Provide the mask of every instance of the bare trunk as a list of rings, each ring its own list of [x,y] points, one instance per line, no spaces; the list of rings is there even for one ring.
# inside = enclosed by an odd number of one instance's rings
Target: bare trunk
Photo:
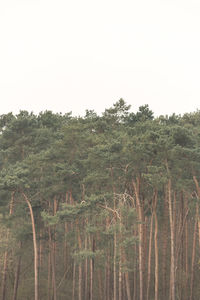
[[[50,234],[49,237],[49,246],[48,261],[48,286],[47,288],[48,300],[51,300],[51,247]],[[50,227],[48,230],[50,231]]]
[[[162,239],[162,295],[163,299],[166,299],[167,297],[167,258],[168,240],[168,221],[169,217],[168,216],[168,197],[166,192],[166,195],[164,199],[164,210],[163,214],[164,214],[163,218]]]
[[[103,293],[102,290],[103,292],[102,282],[102,278],[100,270],[98,269],[97,273],[98,277],[98,287],[99,285],[98,291],[100,298],[100,300],[103,300]],[[106,300],[106,298],[104,298],[104,300]]]
[[[74,261],[73,264],[73,276],[72,291],[72,300],[75,300],[75,287],[76,273],[76,265]]]
[[[175,261],[174,244],[174,225],[173,218],[172,205],[171,188],[171,180],[169,180],[168,185],[168,198],[169,212],[170,230],[171,249],[171,263],[170,280],[170,298],[168,299],[175,300]]]
[[[4,255],[4,263],[3,267],[2,282],[2,294],[1,299],[3,300],[7,299],[5,298],[6,296],[6,284],[7,272],[8,256],[8,252],[7,249]]]
[[[85,296],[85,299],[88,299],[88,260],[86,257],[85,262],[85,270],[84,274],[85,274],[84,278],[85,282],[85,288],[84,292]],[[85,238],[85,250],[87,250],[87,235]]]
[[[94,260],[92,257],[90,260],[90,300],[93,300],[93,281],[94,265]],[[92,251],[93,252],[95,251],[94,246],[94,241],[93,237],[91,241],[91,237],[89,237],[90,247],[90,248]]]
[[[90,300],[93,300],[93,262],[91,258],[90,261]]]
[[[155,300],[158,300],[158,277],[159,279],[158,272],[158,242],[157,238],[158,230],[158,224],[156,211],[154,211],[155,228],[154,237],[155,253]]]
[[[116,232],[114,232],[114,248],[113,263],[113,286],[114,284],[113,291],[114,295],[113,300],[117,300],[117,274],[116,265],[117,249],[117,241]]]
[[[129,282],[129,274],[126,270],[124,274],[125,284],[127,299],[130,300],[131,300],[130,283]],[[126,263],[126,256],[124,251],[122,249],[122,259],[123,257],[122,262],[125,263]],[[124,299],[123,297],[122,299]]]
[[[15,275],[14,288],[13,292],[13,296],[12,300],[17,300],[17,294],[19,282],[20,273],[21,263],[21,253],[18,259],[16,271]]]
[[[34,268],[35,286],[35,300],[38,300],[38,253],[37,244],[36,235],[35,224],[33,212],[31,204],[27,196],[22,192],[22,194],[29,208],[30,213],[31,217],[32,229],[33,237],[34,255]]]
[[[8,250],[6,250],[4,254],[4,262],[3,269],[2,280],[2,284],[1,299],[4,300],[6,299],[6,285],[7,273],[8,257]],[[13,211],[14,198],[14,194],[15,194],[13,191],[11,198],[11,200],[9,210],[9,215],[12,215]],[[6,240],[6,244],[8,243],[9,237],[9,230],[7,230],[6,236],[7,234]]]
[[[149,243],[149,247],[148,262],[148,270],[147,285],[147,294],[146,299],[149,300],[149,293],[150,287],[151,271],[151,264],[152,248],[152,244],[153,222],[153,215],[152,213],[150,227]]]
[[[143,297],[143,214],[141,201],[139,195],[139,178],[137,178],[137,183],[133,181],[133,185],[135,193],[137,209],[138,211],[139,222],[138,226],[139,242],[139,281],[140,294],[139,298],[140,300],[144,300]]]
[[[79,271],[79,290],[78,288],[79,291],[78,296],[79,298],[77,299],[82,300],[82,267],[80,262],[79,264],[79,269],[78,267]]]
[[[137,244],[135,244],[134,249],[135,250],[134,253],[134,267],[133,282],[134,289],[133,292],[133,300],[136,300],[137,298],[137,272],[138,274],[137,269]]]
[[[79,268],[78,266],[79,274],[78,289],[78,299],[81,300],[82,300],[82,264],[83,263],[79,262]],[[79,229],[80,228],[77,228],[78,234],[78,238],[79,250],[83,249],[82,248],[82,243],[80,234]]]
[[[192,300],[193,298],[193,290],[194,274],[194,265],[195,261],[196,247],[196,235],[197,231],[198,217],[198,202],[196,205],[196,215],[194,228],[193,239],[192,257],[191,268],[191,273],[190,290],[190,298],[188,299]]]
[[[122,266],[121,255],[121,251],[120,249],[120,253],[119,256],[120,254],[119,261],[119,283],[118,281],[119,287],[119,295],[118,300],[122,300]]]

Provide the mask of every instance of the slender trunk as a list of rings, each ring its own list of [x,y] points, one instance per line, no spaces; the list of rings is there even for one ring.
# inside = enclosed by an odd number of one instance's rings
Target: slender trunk
[[[51,242],[49,238],[49,246],[48,261],[48,286],[47,288],[48,300],[51,300]],[[49,230],[50,232],[50,227]]]
[[[186,273],[185,280],[185,300],[187,300],[189,298],[188,287],[189,270],[188,261],[188,221],[186,218],[185,231],[185,275]]]
[[[117,243],[116,230],[114,233],[114,248],[113,263],[113,286],[114,284],[113,289],[113,291],[114,295],[113,300],[117,300],[117,273],[116,266],[117,250]]]
[[[197,194],[197,195],[200,200],[200,189],[199,184],[197,180],[196,176],[193,176],[193,180],[194,180],[196,186]],[[200,222],[199,213],[198,216],[198,231],[199,235],[198,233],[199,239],[199,248],[200,246]]]
[[[152,248],[152,243],[153,227],[153,213],[151,217],[150,229],[149,244],[148,262],[148,269],[147,274],[148,272],[147,283],[147,294],[146,299],[149,300],[149,293],[150,287],[151,271],[151,264]]]
[[[75,300],[75,289],[76,275],[76,265],[74,261],[73,264],[73,276],[72,291],[72,300]]]
[[[122,300],[122,262],[121,258],[122,260],[121,254],[121,250],[120,248],[119,259],[119,283],[118,281],[119,289],[119,295],[118,300]]]
[[[42,241],[42,232],[40,229],[40,234],[39,249],[39,266],[40,270],[42,266],[42,252],[43,248]]]
[[[80,300],[82,300],[82,267],[80,262],[79,265],[79,269],[78,267],[79,273],[79,286],[78,284],[79,288],[78,291],[79,289],[78,298]]]
[[[163,218],[162,237],[162,295],[163,299],[166,299],[167,297],[167,258],[168,240],[168,218],[169,220],[168,213],[168,199],[167,192],[164,198],[164,207]]]
[[[53,289],[53,300],[55,300],[57,299],[57,295],[56,278],[56,250],[55,233],[55,227],[53,227],[52,232],[49,227],[49,244],[50,252],[51,270],[51,281],[52,279],[51,285]],[[55,215],[57,207],[56,199],[54,199],[54,203],[53,214]],[[52,236],[53,234],[53,238],[52,240]]]
[[[131,300],[130,284],[129,281],[129,274],[126,270],[124,273],[125,285],[126,290],[127,300]],[[126,263],[126,255],[124,251],[122,249],[122,262],[125,263]]]
[[[192,300],[193,298],[193,290],[194,274],[194,265],[195,261],[196,247],[196,235],[197,231],[198,217],[198,202],[196,205],[196,215],[194,227],[193,240],[192,257],[191,267],[191,271],[190,275],[191,273],[190,289],[190,298],[188,299]]]
[[[138,226],[139,242],[139,281],[140,296],[139,297],[140,300],[144,300],[143,297],[143,213],[141,201],[139,195],[139,187],[140,181],[139,183],[139,178],[137,178],[137,182],[134,182],[133,180],[133,185],[135,193],[137,209],[138,211],[139,222]]]
[[[82,264],[83,263],[79,262],[79,268],[78,266],[79,274],[78,289],[78,300],[82,300]],[[82,243],[80,234],[79,229],[77,229],[78,233],[78,238],[79,250],[83,249],[82,248]]]
[[[174,225],[173,218],[172,205],[171,188],[171,180],[169,180],[168,185],[168,198],[169,212],[170,230],[171,249],[171,263],[170,280],[170,298],[168,299],[175,300],[175,261],[174,244]]]
[[[55,259],[55,243],[54,241],[50,244],[52,244],[51,254],[51,258],[52,274],[52,279],[53,295],[53,300],[56,300],[57,298],[56,283],[56,274]]]
[[[36,233],[34,217],[32,207],[30,202],[27,196],[22,191],[22,194],[29,208],[30,213],[31,217],[32,229],[33,238],[34,254],[34,268],[35,286],[35,300],[38,300],[38,251],[37,246]]]
[[[155,253],[155,300],[158,300],[158,277],[159,279],[158,272],[158,241],[157,237],[158,231],[158,224],[156,210],[154,212],[155,228],[154,237]]]
[[[85,263],[85,270],[84,274],[85,274],[84,278],[85,282],[85,288],[84,292],[85,296],[85,299],[88,299],[88,260],[86,256]],[[85,241],[85,250],[87,250],[87,236],[86,234]]]
[[[66,221],[64,224],[64,233],[65,231],[64,240],[64,254],[63,252],[64,258],[64,270],[68,269],[67,268],[68,258],[68,248],[67,241],[68,225]],[[66,206],[68,204],[69,198],[69,194],[70,193],[66,192],[65,199]]]
[[[8,249],[7,249],[4,254],[4,260],[3,269],[2,280],[2,284],[1,299],[4,300],[6,299],[6,285],[7,273],[8,257]],[[13,212],[14,196],[15,192],[13,192],[11,198],[11,200],[9,210],[9,215],[11,216]],[[6,244],[8,244],[9,236],[9,230],[7,230],[6,236],[7,234],[6,240]]]
[[[98,287],[98,292],[100,299],[101,300],[103,300],[103,293],[102,290],[103,292],[102,281],[101,271],[98,269],[97,273],[98,279],[98,285],[99,289]],[[106,300],[106,298],[105,296],[104,300]]]
[[[122,300],[122,278],[123,280],[122,273],[122,247],[123,246],[119,245],[119,279],[118,283],[119,289],[119,295],[118,300]],[[120,205],[119,222],[119,239],[121,239],[122,231],[122,224],[121,217],[122,219],[121,212],[121,206],[122,204],[120,200]]]
[[[17,300],[17,294],[19,282],[20,273],[21,263],[21,253],[18,259],[16,270],[15,277],[14,285],[13,296],[12,300]]]
[[[8,256],[8,252],[7,249],[4,255],[3,273],[2,276],[2,294],[1,299],[3,300],[7,299],[5,298],[6,296],[6,286],[7,272]]]
[[[135,254],[134,257],[134,267],[133,282],[133,288],[134,286],[133,295],[133,300],[136,300],[137,298],[137,273],[138,275],[137,268],[137,244],[134,245],[134,251],[135,249],[134,254]]]
[[[90,261],[90,300],[93,300],[93,262],[91,258]]]
[[[92,257],[90,260],[90,300],[93,300],[93,281],[94,265],[94,260]],[[93,253],[95,251],[94,247],[95,249],[94,245],[94,241],[93,237],[91,241],[91,237],[89,236],[90,249],[91,249]]]
[[[107,252],[107,258],[105,272],[105,284],[104,282],[105,290],[105,298],[106,300],[110,300],[111,296],[111,287],[110,289],[111,284],[110,281],[111,283],[111,278],[110,263],[110,255],[109,250],[107,250],[108,254]]]

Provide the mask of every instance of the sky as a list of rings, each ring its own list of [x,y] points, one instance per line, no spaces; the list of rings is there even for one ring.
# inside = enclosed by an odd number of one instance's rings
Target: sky
[[[47,110],[64,113],[72,111],[74,115],[84,115],[86,109],[93,109],[99,114],[121,98],[132,106],[132,111],[137,111],[140,105],[148,104],[155,115],[180,114],[187,112],[193,112],[200,108],[200,0],[194,0],[76,0],[0,0],[0,114],[11,112],[18,113],[20,109],[36,113]]]

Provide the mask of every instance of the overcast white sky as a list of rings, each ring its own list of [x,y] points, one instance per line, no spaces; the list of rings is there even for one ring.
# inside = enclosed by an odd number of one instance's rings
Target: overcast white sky
[[[148,104],[156,115],[165,114],[190,112],[200,108],[200,0],[194,0],[60,0],[0,0],[0,115],[11,111],[15,113],[23,109],[37,113],[46,109],[64,113],[72,111],[74,115],[83,115],[86,109],[93,109],[99,113],[108,108],[121,97],[136,111],[140,105]]]

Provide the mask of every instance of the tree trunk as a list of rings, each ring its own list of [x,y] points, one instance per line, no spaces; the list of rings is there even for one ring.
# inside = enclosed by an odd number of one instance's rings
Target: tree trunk
[[[103,289],[102,284],[102,279],[101,272],[98,268],[97,272],[98,280],[98,285],[99,289],[98,287],[98,292],[100,299],[101,300],[103,300],[103,292],[102,293]],[[106,300],[106,296],[104,299],[105,300]]]
[[[131,300],[130,284],[129,281],[129,274],[126,270],[124,274],[125,280],[125,286],[126,290],[127,300]],[[126,263],[126,256],[124,251],[122,250],[123,263]]]
[[[163,218],[162,237],[162,295],[163,299],[166,299],[167,297],[167,258],[168,240],[168,224],[169,220],[168,211],[168,199],[167,192],[164,198],[164,207]]]
[[[158,241],[157,237],[158,231],[158,222],[157,220],[156,207],[154,211],[155,228],[154,237],[155,253],[155,300],[158,300],[158,277],[159,279],[158,272]]]
[[[8,250],[6,250],[4,254],[4,262],[3,269],[2,280],[2,284],[1,299],[4,300],[6,299],[6,285],[7,273],[8,257]],[[9,210],[9,215],[11,216],[13,212],[14,196],[15,192],[13,192],[11,198]],[[8,243],[9,237],[9,230],[7,230],[6,236],[7,234],[6,240],[6,244]]]
[[[7,299],[5,298],[6,296],[6,286],[7,272],[8,256],[8,252],[6,249],[4,256],[3,274],[2,275],[2,294],[1,299],[3,300]]]
[[[175,261],[174,244],[174,225],[173,218],[172,205],[171,188],[171,178],[168,183],[168,198],[169,212],[170,230],[171,249],[171,262],[170,279],[170,295],[169,299],[171,300],[175,300]]]
[[[79,274],[78,289],[78,299],[81,300],[82,300],[82,264],[83,263],[79,262],[79,268],[78,266]],[[78,234],[78,240],[79,250],[83,249],[82,248],[82,243],[80,234],[79,229],[80,228],[77,228]]]
[[[82,300],[82,267],[80,262],[79,264],[79,269],[78,267],[79,273],[79,283],[78,288],[79,286],[78,292],[79,290],[78,294],[78,296],[79,298],[77,299]]]
[[[137,210],[138,212],[139,222],[138,226],[139,242],[139,246],[138,244],[139,250],[139,284],[140,294],[139,298],[140,300],[144,300],[143,297],[143,220],[144,222],[143,211],[141,201],[139,195],[139,184],[140,186],[139,178],[137,178],[137,182],[133,181],[133,185],[136,199]]]
[[[76,275],[76,265],[74,261],[73,264],[73,276],[72,291],[72,300],[75,300],[75,289]]]
[[[18,259],[16,270],[15,277],[14,285],[13,296],[12,300],[17,300],[17,293],[19,281],[20,274],[21,262],[21,253]]]
[[[34,254],[34,268],[35,286],[35,300],[38,300],[38,251],[37,246],[36,233],[34,217],[32,207],[30,202],[27,196],[22,191],[22,194],[29,208],[30,213],[31,217],[32,229],[33,238]]]
[[[93,300],[93,281],[94,265],[94,260],[92,257],[90,260],[90,300]],[[95,251],[94,246],[94,241],[93,237],[91,241],[91,237],[89,235],[90,248],[93,253]]]
[[[190,289],[190,298],[188,299],[192,300],[193,298],[193,290],[194,274],[194,265],[195,261],[196,247],[196,235],[197,231],[198,217],[198,202],[196,205],[196,215],[194,227],[193,240],[192,254],[191,271]]]
[[[51,300],[52,296],[51,298],[51,242],[49,238],[49,246],[48,261],[48,286],[47,288],[48,300]],[[50,231],[50,228],[47,229]]]
[[[84,291],[85,299],[88,299],[88,260],[86,256],[85,263],[85,269],[84,274],[85,274],[84,278],[85,282],[85,289]],[[86,234],[85,241],[85,250],[87,250],[87,236]]]
[[[147,281],[147,292],[146,299],[149,300],[149,293],[150,287],[151,271],[151,264],[152,248],[152,244],[153,222],[153,215],[152,213],[150,226],[149,241],[149,247],[148,262],[148,267],[147,276],[148,274]]]
[[[113,295],[113,300],[117,300],[117,271],[116,267],[117,251],[117,243],[116,230],[114,233],[114,248],[113,263],[113,286],[114,284],[113,288],[113,292],[114,296]]]

